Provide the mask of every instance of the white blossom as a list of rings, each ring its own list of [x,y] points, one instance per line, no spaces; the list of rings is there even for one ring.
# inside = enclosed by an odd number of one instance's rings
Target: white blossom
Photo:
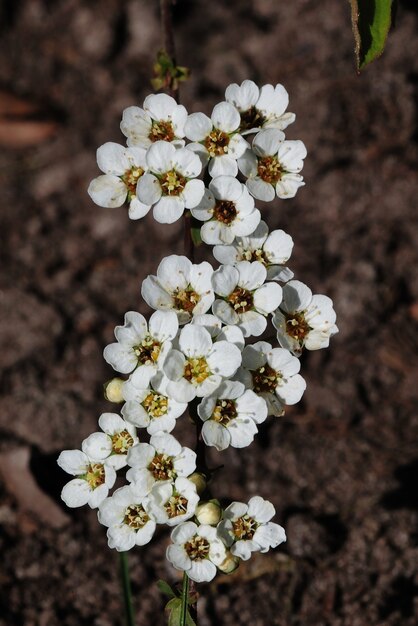
[[[58,465],[66,472],[76,477],[67,483],[62,490],[61,497],[67,506],[73,508],[79,507],[87,504],[92,508],[96,508],[107,496],[110,488],[112,488],[116,479],[116,473],[114,468],[106,462],[98,462],[91,459],[83,452],[79,450],[66,450],[61,452],[57,460]]]
[[[300,361],[287,350],[282,348],[274,348],[267,342],[261,341],[244,347],[242,358],[242,366],[237,374],[237,378],[258,395],[263,398],[267,404],[269,415],[279,416],[283,414],[285,405],[293,405],[299,402],[306,388],[305,380],[299,375]]]
[[[230,446],[237,448],[242,448],[251,444],[258,430],[256,424],[263,422],[267,416],[267,406],[265,400],[249,389],[246,390],[244,385],[237,381],[224,381],[213,395],[204,398],[197,408],[198,414],[203,421],[202,436],[206,445],[213,446],[220,451]]]
[[[156,519],[157,523],[173,526],[177,525],[189,519],[194,515],[199,498],[197,493],[195,484],[186,478],[182,477],[178,477],[174,482],[168,481],[159,482],[154,485],[150,493],[147,508],[151,515]]]
[[[167,558],[176,569],[187,572],[188,577],[195,582],[207,582],[211,580],[215,577],[217,570],[216,566],[221,564],[226,559],[226,550],[224,545],[217,535],[217,529],[206,524],[198,526],[193,522],[188,521],[181,524],[172,531],[171,536],[173,544],[168,546],[166,554]]]
[[[179,350],[172,350],[168,353],[164,365],[164,373],[170,380],[167,386],[168,393],[178,401],[190,402],[196,397],[203,397],[211,394],[218,388],[224,378],[232,376],[237,370],[241,362],[241,352],[238,347],[225,341],[218,341],[214,343],[209,333],[204,327],[189,324],[182,329],[179,336]]]
[[[125,314],[124,325],[115,327],[116,343],[109,344],[104,350],[104,358],[116,371],[126,374],[130,373],[136,368],[149,367],[155,372],[161,368],[166,354],[171,347],[171,340],[176,336],[178,329],[178,320],[175,312],[165,311],[157,311],[150,317],[149,324],[143,315],[137,312],[130,311]]]
[[[102,502],[99,508],[98,515],[99,522],[108,527],[107,535],[109,547],[114,548],[118,551],[126,551],[131,549],[136,545],[142,546],[148,543],[153,537],[156,527],[156,522],[151,513],[146,508],[148,498],[142,493],[132,488],[132,486],[126,486],[116,490],[113,495]]]
[[[142,108],[135,106],[131,106],[124,110],[121,125],[121,129],[123,133],[127,138],[127,142],[129,146],[140,146],[146,149],[155,142],[161,140],[173,143],[180,146],[184,145],[184,126],[187,119],[187,111],[183,105],[179,105],[173,97],[165,94],[152,94],[146,97]]]
[[[191,324],[202,326],[208,331],[214,341],[226,341],[235,345],[241,350],[242,350],[245,344],[245,339],[242,331],[237,325],[224,325],[219,318],[212,314],[203,314],[192,316]]]
[[[88,436],[82,443],[82,451],[92,460],[96,462],[106,462],[117,470],[126,466],[126,461],[128,450],[139,442],[134,425],[128,423],[117,414],[113,413],[103,413],[99,419],[99,426],[103,432],[95,432]]]
[[[185,256],[170,255],[161,261],[157,270],[157,275],[150,275],[143,281],[141,293],[144,299],[151,308],[163,310],[175,310],[180,324],[186,323],[193,315],[206,313],[212,304],[214,297],[211,280],[213,273],[213,268],[207,261],[195,265]]]
[[[251,261],[258,261],[264,264],[267,270],[267,280],[277,280],[282,282],[286,282],[293,278],[293,273],[289,268],[285,266],[291,255],[293,247],[293,238],[282,230],[274,230],[269,234],[268,225],[261,220],[255,231],[250,236],[241,236],[236,238],[232,245],[216,245],[213,249],[213,255],[220,263],[232,265],[244,260]]]
[[[198,205],[204,194],[204,182],[195,178],[200,174],[202,167],[199,157],[193,152],[185,148],[177,148],[172,144],[165,141],[157,141],[146,152],[147,172],[140,179],[137,186],[137,196],[142,203],[153,206],[153,216],[159,223],[173,223],[183,215],[184,209],[191,209]]]
[[[275,86],[269,84],[262,86],[260,90],[257,85],[251,80],[245,80],[239,85],[235,83],[228,86],[225,93],[225,99],[237,108],[241,116],[240,127],[242,134],[246,134],[256,132],[261,128],[276,128],[283,130],[295,120],[295,114],[286,111],[289,101],[289,97],[287,91],[280,83]]]
[[[273,324],[277,330],[277,337],[281,346],[299,357],[304,347],[309,350],[315,350],[328,347],[330,338],[339,331],[335,323],[336,317],[332,300],[324,295],[312,295],[312,291],[303,283],[293,279],[283,287],[283,300],[279,308],[273,315]]]
[[[92,180],[88,188],[88,192],[93,201],[99,206],[108,208],[121,207],[127,199],[129,206],[129,217],[134,220],[145,216],[151,208],[149,204],[143,203],[137,198],[136,192],[139,179],[143,176],[147,169],[146,158],[146,151],[142,148],[134,147],[128,148],[113,142],[108,142],[97,149],[97,161],[99,168],[104,174]]]
[[[239,557],[243,560],[248,560],[253,552],[259,551],[265,553],[271,548],[275,548],[287,539],[284,529],[277,524],[270,521],[275,513],[274,506],[268,501],[259,496],[253,496],[247,504],[236,502],[231,503],[224,512],[223,519],[218,526],[218,533],[233,555]]]
[[[237,159],[242,156],[249,145],[239,133],[240,117],[234,106],[226,102],[215,105],[210,119],[205,113],[194,113],[189,116],[185,126],[186,136],[195,143],[189,144],[188,149],[194,149],[200,155],[204,166],[209,161],[208,169],[210,176],[214,177],[225,175],[236,176],[238,172]]]
[[[214,314],[223,322],[230,325],[237,324],[242,331],[245,337],[252,336],[260,336],[267,326],[266,316],[278,307],[282,298],[282,288],[276,283],[265,283],[267,272],[263,264],[259,262],[240,261],[235,266],[223,265],[213,273],[212,283],[215,293],[223,299],[215,299],[212,309]]]
[[[272,201],[276,195],[283,199],[294,197],[299,187],[304,185],[303,178],[299,173],[303,167],[303,160],[307,154],[305,146],[301,140],[285,140],[284,134],[279,130],[271,128],[259,132],[254,139],[251,150],[247,150],[238,161],[239,170],[247,177],[246,185],[249,191],[255,198],[265,201]]]
[[[247,235],[253,233],[260,221],[260,211],[254,207],[254,201],[244,185],[231,176],[220,176],[212,180],[201,201],[197,207],[191,210],[192,215],[199,220],[205,222],[201,228],[201,237],[204,242],[211,245],[232,243],[235,237]]]

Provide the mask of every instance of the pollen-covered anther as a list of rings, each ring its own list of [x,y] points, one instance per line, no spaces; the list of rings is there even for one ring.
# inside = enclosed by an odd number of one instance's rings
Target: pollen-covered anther
[[[153,121],[152,126],[148,137],[152,143],[161,140],[170,142],[174,140],[175,134],[171,121]]]
[[[160,184],[162,189],[163,195],[176,196],[180,194],[184,189],[187,183],[186,178],[174,170],[170,170],[162,175],[160,180]]]
[[[124,524],[128,525],[131,529],[137,530],[141,529],[150,519],[148,515],[142,506],[143,505],[137,504],[139,505],[131,505],[126,508],[125,513],[124,520]]]
[[[259,249],[255,250],[249,250],[245,251],[242,255],[243,256],[243,260],[246,260],[252,262],[257,261],[261,263],[265,266],[269,265],[271,263],[270,262],[265,253],[262,249]]]
[[[249,540],[253,539],[255,532],[260,524],[257,521],[248,515],[245,515],[233,521],[233,530],[235,537],[239,540]]]
[[[176,475],[174,468],[172,457],[169,456],[163,453],[157,453],[154,457],[151,462],[148,466],[148,469],[152,474],[156,480],[167,480],[174,479]]]
[[[224,132],[218,129],[214,129],[206,138],[204,144],[207,150],[208,150],[209,156],[213,158],[217,156],[221,156],[228,153],[228,147],[230,140],[229,136]]]
[[[258,175],[264,182],[270,183],[274,185],[281,179],[283,172],[282,167],[276,156],[267,156],[259,158],[257,172],[258,170]]]
[[[152,391],[150,392],[141,403],[144,408],[151,417],[156,418],[160,417],[166,414],[168,410],[168,401],[167,397]]]
[[[305,317],[303,312],[298,312],[294,313],[287,313],[285,317],[286,317],[286,333],[298,341],[302,341],[308,334],[312,329],[306,321]]]
[[[103,464],[99,463],[90,463],[84,476],[85,479],[88,483],[90,487],[94,490],[105,482],[105,469]]]
[[[161,348],[161,344],[153,338],[147,335],[141,342],[140,344],[133,346],[134,353],[138,359],[138,362],[144,365],[153,365],[158,359],[160,352]]]
[[[136,188],[139,178],[143,175],[144,171],[141,167],[132,167],[131,169],[126,171],[124,175],[121,177],[127,188],[128,192],[129,199],[136,196]]]
[[[249,311],[253,309],[254,305],[252,292],[238,286],[227,298],[230,303],[234,309],[238,313],[244,313]]]
[[[213,212],[214,218],[218,221],[225,224],[229,224],[234,221],[237,215],[237,211],[235,203],[231,201],[227,200],[218,200],[215,205]]]
[[[251,372],[253,380],[254,389],[255,393],[266,392],[274,393],[277,386],[281,375],[267,364],[256,370]]]
[[[248,130],[254,128],[260,128],[265,123],[266,119],[256,107],[254,105],[246,111],[240,113],[241,117],[240,130]]]
[[[180,289],[173,295],[175,308],[179,310],[183,310],[189,313],[191,313],[200,300],[201,298],[199,294],[195,292],[192,288],[189,287],[185,289]]]
[[[173,494],[164,506],[168,516],[170,519],[186,513],[187,511],[188,500],[183,496],[179,494]]]
[[[127,430],[123,430],[125,431],[118,432],[111,436],[112,446],[112,452],[115,454],[126,454],[129,449],[133,446],[134,440],[131,434]]]
[[[187,359],[184,371],[184,378],[193,384],[199,384],[203,382],[211,373],[207,362],[204,357],[197,357],[195,358],[189,358]]]
[[[208,540],[198,535],[196,535],[187,542],[184,545],[185,550],[189,557],[193,561],[198,560],[202,560],[208,557],[210,549],[210,544]]]
[[[220,400],[216,406],[212,414],[212,419],[220,424],[224,426],[228,425],[230,421],[236,417],[238,413],[237,412],[234,401],[225,399],[226,400]]]

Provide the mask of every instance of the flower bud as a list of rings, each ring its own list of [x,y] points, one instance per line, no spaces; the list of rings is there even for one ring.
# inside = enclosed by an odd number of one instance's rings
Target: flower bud
[[[205,491],[207,484],[206,480],[203,474],[196,472],[192,473],[189,477],[188,475],[188,480],[195,484],[198,495],[200,495]]]
[[[205,502],[199,505],[196,509],[195,515],[200,524],[204,524],[214,526],[218,524],[221,518],[222,514],[222,510],[219,504],[213,501],[208,501],[210,502]]]
[[[123,379],[117,377],[108,381],[104,386],[104,394],[105,398],[111,402],[120,403],[124,402],[124,398],[122,394],[122,389],[125,382]]]
[[[217,566],[220,571],[226,574],[231,574],[239,567],[240,561],[239,557],[234,556],[230,551],[227,551],[227,556],[221,564]]]

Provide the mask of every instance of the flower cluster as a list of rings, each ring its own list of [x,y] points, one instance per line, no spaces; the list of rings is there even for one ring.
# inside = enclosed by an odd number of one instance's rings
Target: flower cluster
[[[103,357],[119,375],[107,387],[107,399],[122,403],[120,414],[106,413],[99,418],[100,430],[83,441],[80,450],[62,451],[57,463],[75,478],[63,488],[62,497],[68,506],[98,508],[98,520],[107,527],[109,546],[121,552],[150,541],[159,523],[173,528],[166,558],[196,582],[212,580],[218,570],[229,573],[256,551],[265,552],[286,540],[284,529],[271,521],[275,511],[273,505],[259,496],[251,497],[248,503],[234,502],[224,509],[211,497],[206,476],[196,472],[196,452],[180,444],[173,434],[178,419],[189,410],[204,443],[219,451],[250,446],[267,416],[282,416],[286,406],[299,402],[307,386],[299,371],[302,351],[325,348],[338,329],[331,299],[315,294],[286,267],[294,246],[291,236],[279,229],[270,232],[254,201],[292,198],[304,183],[301,173],[306,150],[302,141],[287,140],[283,132],[296,117],[287,111],[288,94],[282,85],[266,85],[259,89],[251,80],[227,87],[224,101],[215,106],[210,117],[202,113],[190,114],[170,96],[160,94],[147,96],[142,108],[134,106],[124,110],[121,126],[128,146],[107,142],[97,151],[97,162],[103,174],[90,183],[89,194],[98,205],[112,208],[128,202],[130,218],[138,219],[153,209],[154,218],[161,223],[173,223],[189,210],[193,220],[201,223],[201,241],[214,246],[213,254],[219,266],[215,269],[210,262],[193,263],[188,257],[173,254],[162,259],[155,272],[143,280],[140,294],[153,311],[148,320],[135,310],[125,313],[124,324],[115,328],[116,341],[105,348]],[[126,469],[126,485],[109,494],[121,469]],[[259,338],[269,326],[277,335],[277,346]]]

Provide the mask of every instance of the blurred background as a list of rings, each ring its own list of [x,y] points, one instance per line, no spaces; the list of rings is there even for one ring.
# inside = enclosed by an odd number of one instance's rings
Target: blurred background
[[[340,331],[328,349],[303,356],[302,371],[309,385],[302,402],[280,419],[269,419],[250,448],[210,455],[214,464],[226,464],[213,485],[219,498],[245,500],[256,493],[272,500],[277,510],[276,520],[286,528],[289,541],[276,551],[253,559],[232,575],[201,586],[200,626],[212,624],[370,626],[411,626],[417,623],[418,345],[418,231],[417,227],[418,69],[417,4],[411,0],[400,2],[396,25],[382,58],[359,77],[355,74],[349,3],[330,0],[310,2],[178,0],[175,10],[175,32],[179,64],[191,67],[192,77],[182,88],[182,101],[190,111],[210,112],[228,84],[250,78],[261,84],[283,82],[290,95],[290,109],[298,116],[286,136],[304,140],[309,153],[304,170],[306,185],[294,199],[263,208],[271,229],[284,228],[296,243],[290,265],[299,279],[334,299]],[[138,295],[143,278],[154,271],[163,255],[183,252],[181,222],[164,227],[149,217],[134,223],[128,219],[126,209],[102,209],[91,203],[85,188],[98,173],[94,150],[105,141],[124,142],[118,126],[123,108],[140,103],[151,90],[149,81],[156,52],[161,47],[158,2],[149,0],[3,0],[0,10],[0,164],[1,198],[0,358],[2,366],[0,409],[0,553],[0,626],[114,626],[124,623],[118,583],[118,555],[107,548],[105,528],[98,525],[94,510],[65,510],[58,496],[68,478],[55,464],[61,449],[76,448],[95,429],[100,412],[115,408],[102,399],[102,383],[113,376],[101,353],[127,310],[149,311]],[[130,553],[138,625],[164,625],[163,602],[154,582],[160,577],[175,583],[177,575],[163,557],[169,534],[162,530],[150,545]],[[175,432],[185,443],[191,435],[186,417]],[[198,248],[198,260],[210,259],[210,249]]]

